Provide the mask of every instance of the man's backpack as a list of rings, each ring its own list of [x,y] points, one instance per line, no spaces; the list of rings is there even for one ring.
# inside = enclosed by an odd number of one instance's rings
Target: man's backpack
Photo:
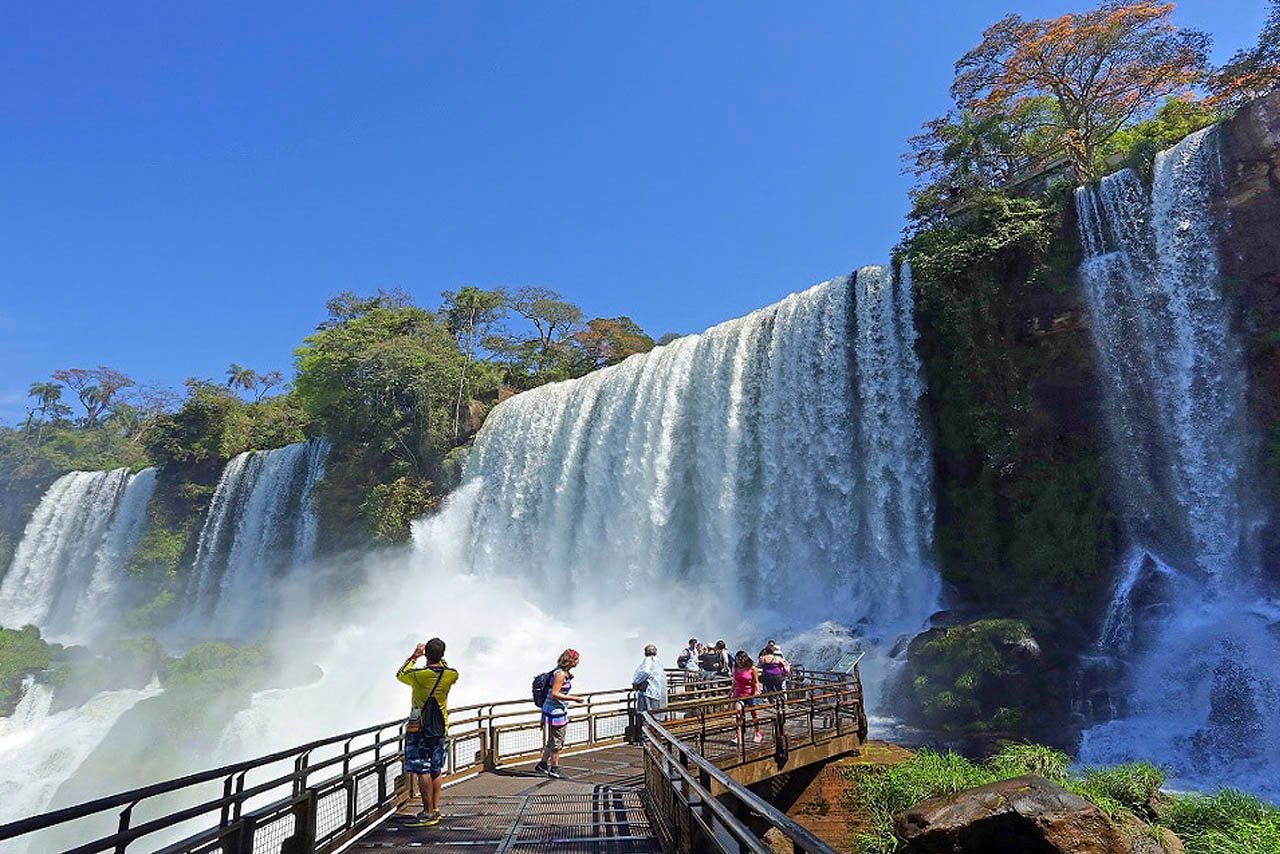
[[[435,696],[435,691],[438,687],[445,671],[442,667],[432,688],[431,694],[425,702],[421,712],[421,732],[427,739],[436,740],[442,739],[445,735],[446,726],[443,711]]]
[[[536,675],[533,679],[532,684],[532,699],[535,705],[542,707],[546,701],[552,685],[555,671],[551,671]]]

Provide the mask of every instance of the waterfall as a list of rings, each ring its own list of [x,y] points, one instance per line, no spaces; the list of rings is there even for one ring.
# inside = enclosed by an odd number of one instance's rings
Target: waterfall
[[[290,580],[314,557],[317,529],[312,490],[322,477],[330,446],[327,440],[315,439],[271,450],[243,452],[228,462],[219,480],[198,541],[192,578],[189,584],[187,622],[219,635],[242,635],[263,629]]]
[[[467,461],[464,480],[481,482],[464,548],[470,570],[486,575],[520,574],[547,588],[605,592],[616,598],[654,588],[676,595],[724,597],[745,607],[819,620],[831,617],[874,633],[920,626],[936,604],[938,580],[929,562],[933,518],[929,455],[918,412],[923,385],[915,352],[909,270],[897,281],[888,267],[864,267],[855,276],[832,279],[768,307],[575,380],[552,384],[510,398],[491,412]]]
[[[123,468],[104,472],[71,472],[57,479],[42,498],[25,529],[9,569],[0,583],[0,625],[16,627],[28,624],[38,625],[53,637],[82,641],[91,637],[115,614],[125,576],[124,561],[140,542],[145,525],[147,504],[155,488],[156,469],[146,469],[133,475]]]
[[[1276,615],[1260,605],[1255,537],[1259,518],[1247,476],[1256,445],[1245,408],[1246,382],[1241,346],[1231,326],[1233,307],[1219,279],[1217,234],[1220,227],[1211,205],[1221,180],[1217,131],[1213,127],[1196,133],[1157,156],[1151,193],[1126,169],[1075,195],[1086,258],[1081,273],[1095,346],[1100,360],[1117,497],[1133,548],[1118,581],[1096,653],[1126,664],[1124,716],[1095,726],[1085,734],[1081,758],[1101,763],[1145,756],[1167,763],[1181,779],[1279,792],[1280,688],[1274,667],[1280,647],[1274,632]]]
[[[141,690],[120,690],[100,693],[80,707],[50,714],[53,692],[49,686],[28,680],[13,717],[0,719],[0,824],[35,815],[49,808],[57,789],[105,739],[116,721],[139,701],[158,694],[160,690],[156,682]],[[0,849],[8,854],[20,854],[42,838],[37,834],[34,838],[22,841],[14,840],[0,844]]]

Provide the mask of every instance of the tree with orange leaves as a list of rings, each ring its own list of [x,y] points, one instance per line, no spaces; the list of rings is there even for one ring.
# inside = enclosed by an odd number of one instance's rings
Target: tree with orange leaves
[[[1250,100],[1263,96],[1280,85],[1280,0],[1272,0],[1271,8],[1258,39],[1257,45],[1251,49],[1238,51],[1227,64],[1215,71],[1209,80],[1210,97],[1205,101],[1213,107],[1235,108]]]
[[[982,43],[959,60],[951,92],[958,104],[979,116],[1010,113],[1025,99],[1051,97],[1054,103],[1053,128],[1072,163],[1077,180],[1084,182],[1099,176],[1102,145],[1127,124],[1149,114],[1166,97],[1183,93],[1205,77],[1209,37],[1198,31],[1177,28],[1170,19],[1174,4],[1147,0],[1113,0],[1094,10],[1046,20],[1026,20],[1009,14],[985,31]]]

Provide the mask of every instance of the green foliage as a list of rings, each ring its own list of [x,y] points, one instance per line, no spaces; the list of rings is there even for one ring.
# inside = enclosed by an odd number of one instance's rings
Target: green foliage
[[[346,294],[330,302],[330,319],[297,350],[296,395],[319,429],[336,443],[325,480],[316,491],[321,516],[345,531],[397,541],[408,537],[408,522],[425,507],[443,455],[452,447],[458,387],[463,378],[464,357],[449,329],[437,316],[386,293],[365,299]]]
[[[1142,822],[1169,827],[1183,840],[1188,854],[1257,854],[1279,850],[1275,845],[1280,838],[1280,810],[1245,793],[1227,789],[1212,795],[1167,796],[1159,791],[1165,776],[1158,767],[1142,762],[1070,773],[1068,756],[1038,744],[1011,745],[981,764],[952,753],[939,753],[925,748],[905,763],[881,767],[855,766],[849,771],[851,785],[848,796],[853,807],[867,813],[872,828],[854,839],[853,851],[865,854],[891,854],[905,849],[893,826],[893,816],[925,800],[1024,775],[1037,774],[1065,786],[1116,819],[1131,814]]]
[[[176,609],[176,594],[170,589],[164,589],[157,594],[151,600],[129,611],[122,617],[121,624],[127,631],[145,631],[163,625],[174,613]]]
[[[976,730],[1019,726],[1023,721],[1023,713],[1009,704],[1033,701],[1032,697],[1009,697],[1002,688],[1001,677],[1015,666],[1008,651],[1022,644],[1035,644],[1027,623],[1018,620],[996,619],[930,630],[912,642],[909,653],[912,694],[927,725],[945,729],[959,727]]]
[[[985,763],[996,779],[1006,779],[1029,774],[1036,774],[1061,785],[1067,784],[1069,777],[1070,756],[1060,751],[1040,744],[1028,743],[1016,743],[1007,745]]]
[[[375,536],[380,540],[393,542],[403,538],[412,521],[419,518],[437,506],[440,500],[431,482],[405,477],[401,477],[390,483],[378,483],[374,485],[368,497],[360,507],[367,517],[376,520]]]
[[[893,819],[895,814],[927,799],[948,795],[993,782],[998,779],[992,771],[953,752],[940,753],[927,749],[920,750],[910,761],[881,768],[855,767],[852,772],[852,796],[858,807],[870,814],[872,829],[857,836],[854,841],[854,850],[866,854],[888,854],[899,850],[901,843],[894,830]]]
[[[19,699],[24,676],[44,670],[49,666],[51,658],[51,648],[42,638],[38,627],[28,625],[20,629],[7,629],[0,626],[0,717],[10,715]]]
[[[1189,854],[1252,854],[1280,851],[1280,809],[1239,790],[1225,789],[1210,795],[1177,795],[1170,797],[1161,809],[1160,820],[1181,838]]]
[[[1068,787],[1112,816],[1118,816],[1124,811],[1129,811],[1147,821],[1155,818],[1154,805],[1165,778],[1164,770],[1147,762],[1135,762],[1109,767],[1085,769],[1082,775],[1072,779]]]
[[[1109,141],[1103,152],[1110,163],[1112,157],[1120,157],[1119,168],[1132,168],[1145,182],[1150,183],[1155,156],[1158,152],[1170,147],[1189,134],[1213,123],[1218,117],[1217,112],[1197,100],[1173,98],[1165,102],[1151,119],[1130,126],[1116,133]]]
[[[944,575],[980,603],[994,604],[1039,626],[1045,618],[1044,598],[1052,595],[1069,617],[1089,614],[1100,582],[1113,566],[1116,530],[1107,499],[1105,444],[1098,430],[1099,413],[1088,409],[1095,395],[1093,346],[1081,321],[1085,310],[1072,281],[1079,258],[1065,185],[1045,195],[1026,199],[990,192],[977,195],[961,216],[915,233],[906,247],[917,291],[917,319],[940,477],[936,541]]]
[[[159,642],[146,636],[114,639],[92,649],[74,648],[78,654],[59,664],[49,679],[54,687],[53,711],[58,711],[79,706],[100,692],[128,688],[142,688],[156,676],[164,672],[168,658]]]
[[[305,439],[308,417],[299,400],[287,394],[253,403],[242,401],[226,386],[206,380],[190,379],[187,383],[187,397],[176,412],[159,416],[143,438],[150,457],[157,465],[179,465],[190,469],[219,467],[233,456],[247,450],[278,447]]]

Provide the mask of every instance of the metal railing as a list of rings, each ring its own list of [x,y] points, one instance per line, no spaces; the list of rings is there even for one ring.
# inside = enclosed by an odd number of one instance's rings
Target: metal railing
[[[797,670],[789,679],[786,690],[763,695],[759,705],[738,704],[721,683],[706,687],[700,678],[682,682],[664,710],[642,713],[644,776],[654,822],[665,848],[683,854],[706,851],[771,853],[773,849],[762,840],[763,831],[775,827],[797,852],[835,854],[832,848],[733,777],[735,769],[771,759],[774,769],[785,767],[791,751],[856,736],[858,744],[866,741],[867,725],[858,662],[846,673]],[[760,741],[748,737],[756,727],[759,719]]]
[[[332,851],[380,821],[411,797],[410,781],[403,771],[403,720],[397,719],[252,759],[0,825],[0,851],[10,838],[31,842],[31,851],[62,850],[73,853],[156,851],[169,854],[297,854]],[[752,830],[752,823],[775,826],[792,841],[797,851],[828,852],[830,848],[730,776],[734,768],[769,757],[785,765],[787,751],[856,733],[865,740],[866,720],[857,665],[850,674],[796,670],[785,690],[766,695],[755,709],[770,738],[749,742],[730,690],[731,680],[667,670],[670,692],[667,708],[637,715],[634,690],[628,688],[586,694],[568,726],[566,753],[630,741],[643,745],[647,798],[665,843],[671,850],[770,851]],[[543,746],[541,712],[526,698],[450,708],[445,775],[449,780],[537,757]],[[727,795],[727,806],[712,793]]]
[[[5,840],[22,838],[34,851],[64,850],[77,853],[158,851],[168,854],[294,854],[330,851],[379,821],[410,797],[410,782],[403,772],[403,718],[249,760],[101,798],[67,808],[0,825],[0,852]],[[454,779],[539,755],[543,745],[541,711],[526,698],[450,708],[444,777]],[[566,733],[566,752],[620,743],[635,736],[634,690],[621,689],[584,694]]]

